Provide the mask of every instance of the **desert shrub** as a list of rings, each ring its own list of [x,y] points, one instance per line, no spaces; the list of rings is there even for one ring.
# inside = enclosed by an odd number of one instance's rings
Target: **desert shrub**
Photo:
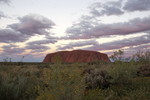
[[[61,64],[57,63],[58,64],[55,64],[49,68],[43,68],[43,69],[42,79],[44,86],[37,86],[38,94],[40,96],[37,96],[36,100],[81,100],[82,96],[83,96],[83,92],[84,84],[83,85],[81,74],[80,76],[81,71],[76,67],[66,67]]]
[[[11,70],[10,67],[4,66],[8,69],[6,70],[7,69],[0,70],[0,100],[27,100],[31,99],[29,100],[34,100],[37,94],[36,93],[35,85],[39,85],[38,78],[35,73],[37,73],[38,69],[37,71],[36,68],[32,67],[26,67],[26,68],[19,66],[11,66]]]
[[[83,73],[85,76],[85,82],[86,88],[85,86],[86,90],[99,88],[102,89],[108,88],[110,83],[109,84],[109,80],[112,78],[108,75],[107,71],[99,69],[94,69],[90,68],[92,69],[85,69],[83,72]]]
[[[129,91],[127,91],[127,96],[131,98],[131,100],[149,100],[150,98],[150,78],[148,77],[136,77],[138,78],[134,78],[133,81],[132,79],[133,83],[131,87],[131,90]]]
[[[103,89],[97,89],[89,90],[87,94],[87,96],[86,94],[83,100],[133,100],[135,99],[130,99],[128,96],[124,95],[119,95],[122,93],[119,93],[123,91],[124,93],[123,89],[122,91],[116,91],[117,87],[114,88],[116,89],[110,88],[106,89],[102,90]]]
[[[115,64],[108,70],[109,73],[112,77],[112,83],[117,84],[124,84],[131,83],[132,79],[137,76],[136,75],[138,67],[139,66],[135,66],[134,63],[130,62],[132,63],[115,62],[117,63],[113,63]]]
[[[0,95],[1,93],[0,98],[2,100],[21,100],[22,97],[22,100],[25,100],[26,94],[25,96],[26,92],[25,94],[27,88],[29,87],[27,86],[30,86],[27,81],[27,77],[19,76],[17,77],[9,76],[8,73],[6,79],[2,79],[2,82],[0,88]]]
[[[106,89],[96,89],[88,90],[87,94],[84,96],[83,100],[149,100],[150,98],[150,78],[148,77],[145,78],[141,77],[137,77],[133,79],[133,83],[129,85],[124,84],[122,85],[113,85]]]
[[[102,94],[102,90],[98,89],[91,89],[93,90],[88,90],[88,92],[83,98],[83,100],[106,100],[105,96]]]
[[[140,76],[150,77],[150,65],[144,65],[140,67],[137,72],[137,75]]]

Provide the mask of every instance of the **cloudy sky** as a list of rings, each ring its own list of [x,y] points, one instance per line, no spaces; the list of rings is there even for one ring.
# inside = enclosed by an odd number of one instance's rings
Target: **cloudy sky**
[[[42,61],[46,54],[58,51],[67,50],[74,50],[78,49],[91,50],[97,51],[111,55],[115,50],[121,49],[125,51],[126,55],[130,56],[139,50],[150,50],[150,0],[0,0],[0,62],[7,58],[11,58],[13,62],[14,61],[20,61],[24,56],[24,61],[30,62]]]

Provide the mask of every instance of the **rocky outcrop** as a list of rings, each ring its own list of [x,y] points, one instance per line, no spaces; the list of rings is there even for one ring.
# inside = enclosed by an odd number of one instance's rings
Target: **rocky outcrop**
[[[53,53],[46,55],[46,56],[43,61],[44,62],[53,62],[53,63],[57,61],[60,61],[64,63],[87,63],[97,61],[101,61],[110,62],[109,58],[108,58],[107,54],[101,53],[95,51],[79,50],[75,50],[73,51],[62,51],[54,53]]]

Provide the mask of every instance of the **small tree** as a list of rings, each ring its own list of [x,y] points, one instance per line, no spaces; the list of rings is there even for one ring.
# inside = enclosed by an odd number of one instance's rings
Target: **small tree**
[[[122,61],[124,52],[123,50],[120,50],[116,51],[113,53],[114,54],[109,57],[114,61]]]

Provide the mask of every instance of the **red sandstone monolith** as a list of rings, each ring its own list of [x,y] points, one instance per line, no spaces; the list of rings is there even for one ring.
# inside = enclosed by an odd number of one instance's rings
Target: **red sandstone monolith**
[[[110,62],[109,58],[108,58],[107,54],[101,53],[95,51],[79,50],[76,50],[72,51],[62,51],[54,53],[51,53],[47,55],[46,56],[43,61],[44,62],[49,62],[53,63],[59,60],[60,61],[61,59],[61,62],[66,63],[86,63],[98,61]]]

